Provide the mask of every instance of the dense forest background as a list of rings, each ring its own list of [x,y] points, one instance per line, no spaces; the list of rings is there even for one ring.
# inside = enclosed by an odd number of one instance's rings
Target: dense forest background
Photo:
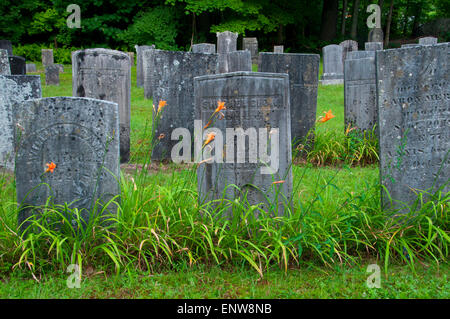
[[[54,0],[2,0],[0,6],[1,38],[11,40],[14,46],[35,45],[57,48],[84,47],[106,47],[127,51],[134,51],[134,45],[155,44],[157,48],[171,50],[189,50],[192,43],[209,42],[215,43],[216,37],[215,32],[228,30],[237,32],[242,36],[254,36],[258,38],[260,51],[272,51],[273,45],[284,44],[286,52],[320,52],[320,48],[329,43],[337,43],[346,39],[355,39],[363,46],[369,31],[365,21],[369,15],[366,11],[367,6],[372,3],[380,4],[382,16],[381,22],[385,37],[385,46],[397,47],[403,42],[425,35],[439,36],[441,41],[449,41],[450,0],[234,0]],[[70,3],[77,3],[81,8],[81,29],[69,29],[66,24],[66,20],[70,13],[65,10]]]

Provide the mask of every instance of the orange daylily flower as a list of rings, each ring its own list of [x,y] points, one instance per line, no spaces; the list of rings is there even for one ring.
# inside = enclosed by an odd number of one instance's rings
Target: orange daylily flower
[[[47,172],[45,173],[49,172],[53,173],[55,168],[56,168],[56,164],[52,162],[50,163],[46,163],[47,168],[45,172]]]
[[[212,121],[210,119],[209,122],[205,125],[203,129],[205,129],[209,127]]]
[[[159,113],[162,109],[167,103],[166,101],[162,100],[160,100],[158,105],[157,114],[159,114]]]
[[[271,184],[280,184],[285,183],[285,180],[279,180],[281,181],[276,181]]]
[[[325,116],[322,117],[318,120],[323,123],[335,117],[334,115],[333,115],[331,110],[327,111],[329,112],[323,112],[326,113]]]
[[[165,136],[165,134],[163,133],[161,133],[158,138],[160,140],[164,138]]]
[[[217,113],[224,109],[226,109],[225,104],[225,102],[219,101],[218,102],[218,106],[214,112],[215,113]]]
[[[207,138],[203,146],[205,146],[211,142],[213,140],[214,140],[215,137],[215,133],[211,132],[212,133],[207,134]]]
[[[345,135],[348,135],[349,131],[350,133],[351,131],[356,129],[358,127],[351,127],[351,124],[349,124],[346,130]]]

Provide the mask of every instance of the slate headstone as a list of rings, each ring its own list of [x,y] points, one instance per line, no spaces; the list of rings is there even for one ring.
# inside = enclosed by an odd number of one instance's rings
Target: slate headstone
[[[37,72],[36,64],[32,63],[27,63],[26,66],[26,73]]]
[[[438,43],[438,39],[435,37],[423,37],[419,39],[419,44],[422,45],[434,45]]]
[[[274,49],[273,52],[276,53],[283,53],[284,51],[284,45],[277,45],[273,47],[275,48]]]
[[[349,52],[358,51],[358,42],[357,42],[353,40],[345,40],[339,44],[342,48],[343,55],[342,56],[342,57],[343,64]]]
[[[66,203],[71,208],[78,208],[82,219],[87,223],[92,216],[92,207],[98,199],[97,212],[101,212],[103,205],[119,194],[119,130],[118,107],[116,103],[88,98],[60,97],[34,99],[18,104],[14,111],[14,121],[21,124],[23,128],[20,139],[16,146],[18,150],[16,160],[16,179],[17,201],[20,205],[19,218],[19,224],[40,212],[27,207],[43,205],[51,195],[52,204],[64,205]],[[46,164],[53,162],[56,166],[53,172],[46,172]],[[116,206],[112,204],[106,208],[107,212],[116,213]],[[75,216],[66,216],[74,224]]]
[[[26,59],[20,56],[9,56],[9,62],[11,71],[11,75],[25,75],[26,73]]]
[[[11,74],[11,70],[9,62],[8,54],[6,50],[2,49],[0,49],[0,75],[9,75]]]
[[[48,85],[56,85],[58,86],[60,82],[59,79],[60,68],[57,65],[53,64],[55,65],[50,65],[45,67],[45,84]]]
[[[225,102],[224,117],[214,123],[213,127],[221,133],[224,147],[222,161],[206,161],[198,166],[197,172],[199,199],[200,204],[224,198],[231,200],[245,197],[250,205],[262,204],[260,208],[270,211],[270,215],[283,215],[292,197],[292,175],[291,164],[292,158],[290,128],[289,83],[288,74],[248,72],[236,72],[207,76],[203,76],[195,78],[195,118],[200,120],[195,138],[196,148],[200,148],[205,141],[208,129],[200,133],[217,107],[219,101]],[[208,146],[216,145],[217,138],[203,149],[203,156]],[[237,146],[243,138],[244,149]],[[196,160],[208,160],[208,158],[197,158]],[[231,209],[226,214],[232,215]],[[268,158],[260,154],[267,154]],[[243,155],[239,161],[239,154]],[[216,153],[221,148],[217,147]]]
[[[237,41],[238,33],[234,33],[229,31],[222,32],[216,33],[217,37],[217,45],[218,61],[219,59],[218,66],[218,73],[225,73],[229,71],[228,64],[227,53],[237,51]]]
[[[136,53],[136,71],[137,83],[137,87],[143,87],[144,85],[144,80],[143,61],[143,52],[144,50],[155,49],[155,45],[148,46],[148,45],[139,46],[135,45]],[[151,94],[150,92],[150,96],[151,98]]]
[[[72,56],[72,82],[73,96],[84,97],[89,97],[114,102],[119,105],[120,149],[121,163],[128,162],[130,154],[130,125],[131,83],[131,69],[129,56],[124,52],[106,49],[98,48],[96,49],[88,49],[74,52]]]
[[[252,60],[250,51],[244,50],[238,50],[240,51],[235,51],[227,53],[227,60],[228,70],[229,72],[244,71],[252,71]]]
[[[384,36],[383,32],[381,28],[374,28],[369,31],[368,40],[368,42],[383,42],[384,38]]]
[[[36,98],[42,97],[40,75],[33,75],[29,76],[25,75],[0,75],[0,167],[5,167],[9,170],[14,171],[14,135],[16,123],[13,123],[13,111],[15,107],[15,103],[21,103],[26,100]]]
[[[343,83],[343,61],[342,63],[343,50],[340,45],[328,45],[322,48],[323,56],[323,72],[322,79],[321,83],[324,85],[341,84]]]
[[[450,159],[449,155],[450,143],[450,62],[448,58],[450,53],[450,42],[431,46],[424,46],[376,52],[377,94],[379,117],[380,172],[382,184],[388,189],[389,195],[382,191],[383,207],[399,208],[402,213],[408,211],[399,201],[410,205],[417,197],[414,191],[427,190],[432,193],[442,186],[442,194],[446,194],[450,189],[448,182],[450,177]],[[393,206],[389,202],[389,196],[393,199]],[[426,194],[424,200],[430,199]]]
[[[3,49],[7,51],[8,56],[12,56],[13,54],[13,49],[12,44],[10,40],[0,40],[0,49]]]
[[[383,50],[383,43],[381,42],[366,42],[365,45],[365,50],[368,51],[372,51]]]
[[[257,64],[258,62],[258,42],[256,37],[246,37],[248,38],[243,38],[243,50],[247,50],[250,51],[251,55],[252,62],[253,64]]]
[[[193,44],[192,47],[192,52],[195,53],[216,53],[216,46],[215,44],[207,43],[200,43],[198,44]]]
[[[41,50],[42,60],[42,64],[44,68],[49,65],[50,65],[54,64],[53,51],[53,49],[43,49]]]
[[[290,108],[290,119],[291,135],[294,147],[301,143],[309,148],[311,147],[312,139],[306,141],[305,139],[310,131],[314,129],[316,118],[320,56],[315,54],[303,54],[293,53],[281,54],[260,52],[260,64],[258,70],[262,72],[279,73],[284,73],[289,74]]]

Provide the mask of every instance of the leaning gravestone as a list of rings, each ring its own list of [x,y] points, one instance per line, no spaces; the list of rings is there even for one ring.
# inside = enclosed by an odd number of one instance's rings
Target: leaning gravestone
[[[343,64],[342,60],[343,50],[341,46],[337,45],[329,45],[322,48],[323,55],[323,72],[322,79],[321,83],[324,85],[343,84]]]
[[[48,85],[59,85],[59,74],[60,70],[58,66],[54,64],[55,65],[46,66],[45,69],[45,84]]]
[[[9,56],[9,62],[11,71],[11,75],[25,75],[26,73],[26,59],[20,56]]]
[[[195,53],[216,53],[216,48],[215,44],[207,43],[200,43],[198,44],[193,44],[192,47],[192,52]]]
[[[274,215],[282,215],[289,206],[292,195],[292,175],[291,164],[292,158],[290,128],[289,83],[288,74],[248,72],[236,72],[195,78],[195,118],[202,121],[196,124],[195,147],[197,155],[195,161],[204,161],[197,169],[199,200],[200,204],[224,198],[230,200],[246,197],[249,205],[257,205]],[[203,132],[202,128],[206,126],[218,105],[218,101],[225,102],[226,110],[222,111],[224,115],[222,119],[218,120],[209,128]],[[215,140],[201,150],[210,129],[217,134]],[[208,151],[210,147],[214,149],[213,161],[208,161],[213,151]],[[219,132],[223,140],[224,148],[219,145]]]
[[[306,143],[310,149],[312,140],[306,141],[305,139],[310,131],[314,129],[316,116],[318,89],[318,81],[320,56],[315,54],[298,54],[296,53],[286,54],[266,53],[264,52],[260,54],[260,64],[258,70],[262,72],[279,73],[285,73],[289,74],[290,108],[290,119],[291,135],[294,147],[301,143],[305,145]]]
[[[273,47],[275,48],[274,49],[273,52],[276,53],[283,53],[284,51],[284,45],[277,45]]]
[[[13,123],[13,111],[15,107],[15,103],[21,103],[25,100],[42,97],[40,76],[36,75],[31,76],[21,75],[1,75],[0,78],[0,157],[0,167],[5,167],[10,170],[14,170],[14,135],[16,124],[22,125],[19,123]]]
[[[422,45],[434,45],[438,43],[438,39],[435,37],[424,37],[419,39],[419,44]]]
[[[148,45],[140,46],[136,46],[138,45],[135,46],[136,52],[136,71],[137,83],[137,87],[143,87],[144,85],[144,80],[143,61],[143,51],[146,50],[150,50],[155,49],[155,45],[147,46]]]
[[[450,177],[450,132],[449,125],[450,103],[450,62],[448,58],[450,53],[450,43],[426,46],[376,52],[377,94],[379,117],[380,172],[382,183],[390,194],[382,193],[383,205],[389,208],[389,195],[393,199],[393,208],[401,208],[400,202],[410,204],[417,198],[415,191],[420,190],[426,190],[432,193],[442,186],[443,195],[450,190],[448,182]],[[407,211],[404,207],[401,211]]]
[[[8,54],[6,50],[2,49],[0,49],[0,75],[9,75],[11,74],[11,70],[9,62]]]
[[[152,87],[154,104],[157,109],[160,101],[166,101],[166,105],[163,110],[157,127],[154,128],[154,136],[157,137],[163,136],[154,147],[152,153],[152,159],[157,160],[161,160],[170,159],[173,146],[179,142],[171,140],[172,131],[177,128],[187,128],[192,134],[194,126],[194,84],[193,79],[197,76],[211,74],[216,74],[218,55],[214,54],[183,52],[173,51],[153,50],[153,52],[145,51],[144,58],[146,61],[148,56],[153,59]],[[156,117],[156,112],[153,113],[154,122]]]
[[[366,42],[365,45],[365,50],[368,51],[372,51],[383,50],[383,43],[381,42]]]
[[[29,100],[17,105],[14,111],[14,121],[21,124],[23,128],[20,139],[16,145],[17,150],[16,167],[16,178],[17,200],[20,205],[19,224],[23,223],[26,219],[38,213],[27,206],[44,205],[50,196],[53,203],[61,205],[67,204],[70,208],[78,208],[82,219],[87,223],[92,216],[92,209],[98,199],[99,205],[96,212],[101,212],[103,205],[119,194],[119,130],[118,107],[116,103],[88,98],[60,97],[46,98]],[[54,163],[56,167],[53,172],[46,172],[46,163]],[[113,203],[107,209],[111,214],[116,212]],[[71,220],[76,216],[66,216]]]
[[[0,40],[0,49],[3,49],[7,51],[8,56],[12,56],[13,54],[13,49],[12,44],[10,40]]]
[[[122,163],[129,161],[130,151],[130,120],[131,86],[131,74],[130,61],[129,57],[126,53],[118,51],[98,48],[99,49],[88,49],[74,52],[72,56],[72,87],[74,96],[83,97],[88,97],[115,102],[119,105],[120,141],[120,154]]]
[[[361,131],[372,130],[377,122],[376,91],[375,52],[371,51],[364,51],[368,54],[373,54],[370,56],[360,58],[351,51],[348,55],[344,67],[344,103],[345,127],[356,127]]]
[[[37,64],[31,63],[27,63],[26,66],[26,73],[37,72],[36,65]]]
[[[247,50],[250,51],[251,55],[252,62],[253,64],[257,64],[258,62],[258,42],[256,37],[251,37],[247,38],[243,38],[243,50]]]
[[[383,42],[384,36],[383,32],[381,28],[374,28],[370,30],[368,36],[368,42]]]
[[[357,42],[353,40],[345,40],[339,44],[342,48],[342,52],[343,52],[342,56],[342,60],[344,64],[344,62],[349,52],[358,51],[358,42]]]
[[[235,51],[227,53],[227,60],[228,70],[229,72],[244,71],[252,71],[252,60],[250,51],[244,50],[240,51]]]
[[[237,51],[237,41],[238,33],[234,33],[229,31],[222,32],[216,33],[217,37],[217,45],[218,61],[218,73],[224,73],[229,72],[227,53]]]
[[[53,51],[53,49],[43,49],[41,50],[42,60],[42,64],[44,68],[47,66],[54,64]]]

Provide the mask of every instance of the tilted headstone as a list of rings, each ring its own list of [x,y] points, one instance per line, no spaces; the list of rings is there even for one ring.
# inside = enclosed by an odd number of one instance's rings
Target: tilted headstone
[[[217,37],[217,45],[218,61],[218,73],[224,73],[229,72],[228,64],[227,53],[237,51],[237,41],[238,33],[234,33],[229,31],[216,33]]]
[[[192,47],[192,52],[195,53],[216,53],[216,46],[215,44],[207,43],[200,43],[198,44],[193,44]]]
[[[362,58],[355,57],[354,52],[349,53],[344,65],[344,102],[345,128],[354,127],[361,131],[371,131],[377,122],[376,91],[375,52],[371,51],[367,51],[373,55]]]
[[[43,49],[41,50],[42,60],[42,64],[44,68],[49,65],[50,65],[54,64],[53,51],[53,49]]]
[[[227,58],[228,70],[229,72],[244,71],[252,71],[252,61],[251,54],[249,51],[245,50],[235,51],[227,53]]]
[[[195,158],[204,162],[198,166],[197,172],[199,199],[200,204],[224,198],[232,200],[245,197],[250,205],[257,205],[274,215],[283,215],[292,197],[292,175],[291,164],[292,158],[290,129],[289,80],[287,74],[248,72],[236,72],[195,78],[195,119],[202,122],[196,123],[195,148],[201,156]],[[216,121],[206,130],[201,129],[206,126],[218,105],[218,101],[225,102],[226,109],[222,111],[224,116]],[[202,148],[209,129],[215,130],[217,136],[211,143]],[[223,148],[220,147],[219,131],[223,140]],[[213,161],[208,153],[213,154]],[[215,149],[209,152],[209,147]],[[231,215],[231,211],[226,212]]]
[[[284,51],[284,45],[277,45],[273,47],[275,48],[274,49],[273,52],[276,53],[283,53]]]
[[[27,63],[26,66],[26,73],[37,72],[36,64],[32,63]]]
[[[155,49],[155,45],[147,46],[148,45],[139,46],[135,45],[136,53],[136,71],[137,83],[137,87],[143,87],[144,85],[144,80],[143,61],[143,51],[146,50],[150,50]],[[150,98],[151,96],[151,91],[150,93]]]
[[[383,32],[381,28],[374,28],[370,30],[368,37],[368,42],[383,42],[384,38],[384,36]]]
[[[345,40],[339,44],[342,48],[342,52],[343,52],[342,56],[342,60],[344,64],[344,62],[349,52],[358,51],[358,42],[357,42],[353,40]]]
[[[250,51],[251,55],[252,63],[256,64],[257,62],[258,64],[258,42],[256,37],[250,37],[246,38],[243,38],[243,50],[247,50]]]
[[[11,73],[11,75],[25,75],[26,73],[26,59],[20,56],[9,56],[9,61]]]
[[[45,84],[48,85],[59,85],[60,82],[59,79],[60,68],[56,65],[54,64],[55,65],[50,65],[45,67]]]
[[[8,54],[6,50],[4,49],[0,49],[0,75],[9,75],[11,74],[11,70],[9,62]]]
[[[17,200],[20,205],[19,218],[19,224],[38,213],[27,206],[36,206],[45,204],[50,195],[52,203],[62,205],[66,203],[71,208],[78,208],[82,219],[87,223],[91,217],[93,205],[98,201],[97,213],[102,212],[102,206],[120,193],[119,184],[119,130],[118,107],[116,103],[88,98],[60,97],[47,98],[30,100],[17,105],[14,111],[14,121],[22,126],[21,137],[16,146],[17,150],[16,165],[16,178]],[[53,172],[46,172],[46,163],[56,165]],[[107,212],[116,213],[116,206],[113,204],[107,207]],[[73,224],[75,216],[66,216]]]
[[[16,123],[13,123],[13,111],[16,103],[21,103],[25,100],[42,97],[40,75],[0,75],[0,167],[5,167],[13,172],[14,168],[14,160],[15,156],[14,151],[14,135]],[[16,128],[20,129],[21,125]]]
[[[446,184],[442,189],[443,195],[450,190],[448,182],[450,175],[450,128],[449,124],[450,106],[450,62],[448,58],[450,53],[450,42],[431,46],[425,46],[376,52],[377,94],[379,117],[380,172],[382,183],[388,191],[389,195],[382,191],[383,206],[389,207],[389,196],[393,201],[394,208],[401,208],[399,201],[410,204],[417,198],[415,191],[426,190],[432,193]],[[425,195],[423,200],[427,200],[429,196]],[[402,207],[401,211],[408,210]]]
[[[321,84],[325,85],[336,84],[343,84],[343,69],[342,54],[343,50],[340,45],[329,45],[322,48],[323,55],[323,72]]]
[[[438,43],[438,39],[435,37],[423,37],[419,39],[419,44],[424,45],[434,45]]]
[[[172,147],[179,142],[171,140],[172,131],[177,128],[185,128],[192,132],[194,127],[194,77],[202,75],[216,74],[218,55],[213,54],[171,51],[155,50],[152,52],[145,51],[143,59],[147,59],[147,55],[152,56],[153,73],[152,77],[153,97],[155,108],[159,107],[159,101],[166,101],[166,105],[163,110],[157,127],[154,128],[154,135],[156,138],[163,136],[154,147],[152,153],[152,159],[159,160],[170,159]],[[153,112],[153,119],[155,120],[156,112]]]
[[[368,51],[372,51],[383,50],[383,43],[381,42],[366,42],[365,45],[365,50]]]
[[[2,49],[6,50],[8,55],[11,56],[13,55],[13,49],[12,44],[10,40],[0,40],[0,49]]]
[[[300,143],[310,148],[312,140],[306,141],[305,139],[310,131],[314,129],[316,118],[320,56],[315,54],[304,54],[292,53],[284,54],[268,53],[262,52],[260,55],[260,64],[258,70],[262,72],[281,73],[285,73],[289,74],[290,106],[290,118],[291,136],[295,147]]]
[[[115,102],[119,105],[120,149],[120,154],[121,162],[128,162],[130,154],[130,125],[131,83],[131,72],[129,56],[124,52],[106,49],[96,48],[98,49],[88,49],[74,52],[72,56],[72,82],[73,96],[84,97],[88,97]]]

